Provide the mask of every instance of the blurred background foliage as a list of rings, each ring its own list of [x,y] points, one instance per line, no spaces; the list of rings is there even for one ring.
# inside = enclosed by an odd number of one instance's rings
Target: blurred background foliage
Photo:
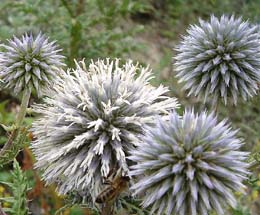
[[[14,35],[19,36],[26,32],[38,33],[40,31],[46,34],[52,40],[57,40],[65,55],[68,67],[74,67],[74,59],[80,60],[84,58],[87,63],[92,59],[104,58],[108,57],[125,59],[131,58],[143,64],[150,64],[155,74],[154,85],[164,84],[169,86],[171,95],[178,98],[182,106],[195,106],[197,110],[211,108],[209,104],[204,105],[195,98],[187,98],[174,77],[174,70],[172,66],[173,48],[180,40],[189,24],[196,24],[199,18],[208,19],[211,14],[219,16],[223,14],[234,14],[255,23],[260,23],[260,0],[254,0],[114,0],[0,0],[0,40],[3,42]],[[28,146],[31,138],[29,134],[27,143],[17,157],[22,170],[16,162],[12,165],[6,165],[0,169],[0,200],[3,207],[7,208],[9,214],[25,215],[28,211],[22,211],[18,213],[13,213],[15,207],[20,207],[14,204],[28,204],[31,214],[37,215],[42,214],[46,215],[57,214],[71,215],[96,214],[79,206],[66,204],[67,199],[56,195],[54,186],[45,187],[38,174],[33,168],[34,159]],[[218,110],[220,119],[228,117],[235,128],[240,128],[240,136],[245,139],[245,150],[251,151],[254,158],[260,159],[260,102],[260,96],[256,96],[247,102],[240,102],[236,107],[219,105]],[[260,171],[257,167],[248,184],[246,195],[236,193],[240,203],[236,209],[230,210],[230,214],[239,215],[260,215]],[[0,91],[0,123],[10,127],[15,119],[15,114],[19,108],[20,97],[14,97],[12,92]],[[130,214],[147,214],[138,208],[138,201],[122,199],[121,204]],[[0,126],[0,148],[5,142],[9,132]],[[27,116],[26,125],[30,125],[32,118]],[[14,198],[24,199],[14,203]],[[31,103],[36,102],[37,98],[32,98]],[[30,188],[25,197],[24,192]],[[121,214],[126,214],[125,209]]]

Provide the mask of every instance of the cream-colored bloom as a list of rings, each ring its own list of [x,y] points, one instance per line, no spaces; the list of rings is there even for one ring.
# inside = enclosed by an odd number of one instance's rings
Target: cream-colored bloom
[[[120,67],[120,60],[100,60],[91,63],[87,69],[84,62],[77,63],[76,69],[66,73],[59,85],[55,86],[56,92],[52,98],[46,99],[44,104],[35,105],[34,110],[40,114],[40,118],[33,123],[32,129],[33,133],[38,139],[32,143],[32,148],[36,158],[36,167],[43,169],[43,178],[49,183],[58,182],[59,192],[63,194],[73,190],[82,190],[89,189],[94,199],[102,184],[102,178],[106,176],[112,168],[122,168],[127,171],[129,164],[126,157],[133,148],[139,137],[143,132],[143,125],[152,124],[155,116],[161,114],[163,115],[177,107],[177,102],[175,98],[171,98],[166,95],[168,89],[162,86],[158,87],[154,87],[148,82],[152,78],[150,68],[145,68],[128,61]]]

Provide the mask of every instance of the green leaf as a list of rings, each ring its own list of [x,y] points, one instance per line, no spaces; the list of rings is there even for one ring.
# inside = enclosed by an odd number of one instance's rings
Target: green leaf
[[[10,197],[4,197],[0,198],[0,200],[7,202],[11,204],[11,208],[5,208],[3,209],[11,215],[27,215],[29,211],[27,205],[26,193],[29,189],[29,182],[25,174],[21,169],[18,162],[15,159],[13,162],[13,169],[11,172],[12,176],[12,182],[0,182],[10,187],[12,192],[12,196]]]

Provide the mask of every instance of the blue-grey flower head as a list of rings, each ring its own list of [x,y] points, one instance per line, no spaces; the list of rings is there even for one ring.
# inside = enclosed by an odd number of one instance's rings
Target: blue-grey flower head
[[[199,25],[192,25],[188,30],[181,43],[177,48],[176,64],[175,62],[177,76],[180,82],[185,82],[184,89],[189,91],[188,95],[198,95],[205,98],[205,101],[210,98],[215,103],[222,98],[226,104],[228,99],[236,105],[239,96],[246,100],[257,93],[258,87],[260,80],[260,57],[259,34],[258,27],[240,19],[242,18],[235,19],[234,16],[229,17],[224,15],[219,19],[212,15],[209,22],[200,20]]]
[[[152,78],[150,69],[135,65],[130,60],[121,66],[119,60],[112,61],[108,59],[92,62],[87,69],[84,62],[78,63],[76,69],[65,74],[62,82],[55,87],[56,93],[54,97],[46,99],[44,104],[40,104],[35,106],[34,110],[42,115],[41,117],[33,123],[32,130],[37,139],[32,145],[33,151],[36,157],[36,166],[44,171],[43,177],[49,184],[58,181],[58,186],[59,192],[64,194],[69,191],[89,189],[94,198],[101,187],[103,177],[106,177],[111,169],[121,167],[127,171],[129,163],[125,161],[129,150],[133,149],[139,135],[142,134],[144,125],[153,123],[154,116],[159,114],[166,115],[169,111],[174,109],[177,105],[176,99],[166,96],[168,89],[162,86],[156,87],[150,85],[149,80]]]
[[[40,33],[34,38],[32,34],[27,34],[23,35],[21,40],[14,36],[12,40],[8,40],[8,44],[1,46],[6,50],[0,53],[0,77],[5,83],[5,88],[11,89],[15,94],[17,94],[22,91],[26,88],[35,89],[38,96],[41,96],[44,90],[51,88],[54,84],[57,76],[61,73],[60,67],[65,65],[62,62],[64,56],[57,54],[61,51],[54,42],[49,42],[47,37]]]
[[[131,188],[135,194],[143,194],[143,207],[152,206],[152,214],[183,215],[207,215],[211,210],[216,211],[218,215],[224,214],[223,206],[228,204],[235,208],[236,200],[231,191],[242,191],[244,187],[242,181],[246,178],[248,173],[247,169],[248,165],[246,161],[248,153],[240,151],[239,149],[243,143],[236,136],[237,131],[232,130],[226,121],[217,122],[216,118],[212,113],[208,115],[205,111],[197,115],[191,110],[186,110],[182,118],[175,113],[171,113],[168,121],[159,118],[155,127],[148,127],[142,142],[139,142],[137,148],[131,151],[131,155],[129,159],[137,163],[131,167],[130,175],[134,176],[138,179]]]

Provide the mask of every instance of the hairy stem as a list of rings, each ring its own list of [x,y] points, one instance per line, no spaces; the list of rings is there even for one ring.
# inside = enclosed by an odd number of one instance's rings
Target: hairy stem
[[[9,150],[7,149],[10,149],[14,142],[14,140],[17,136],[19,132],[18,132],[20,127],[22,124],[24,118],[26,114],[26,110],[29,103],[30,96],[31,94],[31,90],[27,89],[25,89],[22,99],[22,100],[21,104],[20,109],[17,116],[15,129],[12,132],[7,141],[7,142],[1,150],[0,153],[0,157],[4,156],[5,152]]]
[[[19,128],[22,124],[24,118],[26,114],[26,110],[28,106],[31,93],[31,90],[27,89],[25,89],[22,99],[22,100],[19,112],[17,118],[16,122],[16,126]]]

